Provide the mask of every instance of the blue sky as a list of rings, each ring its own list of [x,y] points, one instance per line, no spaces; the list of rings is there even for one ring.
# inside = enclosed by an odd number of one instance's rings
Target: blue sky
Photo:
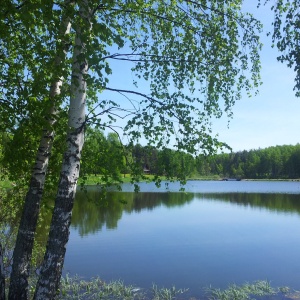
[[[261,58],[262,68],[261,73],[263,84],[259,89],[259,95],[249,98],[245,93],[241,100],[237,102],[233,108],[233,119],[230,120],[229,127],[226,115],[220,120],[213,120],[213,135],[218,134],[220,140],[227,143],[231,147],[233,151],[238,151],[262,148],[272,146],[288,144],[294,145],[300,142],[299,131],[300,133],[300,121],[299,117],[300,107],[300,98],[296,98],[293,90],[295,74],[292,69],[290,69],[284,64],[278,62],[276,58],[279,54],[277,50],[271,47],[271,37],[267,37],[266,33],[272,29],[271,25],[274,15],[269,6],[264,6],[257,9],[257,0],[245,0],[245,4],[242,10],[250,12],[264,24],[264,31],[261,36],[262,43],[264,44],[261,54]],[[109,86],[124,89],[131,89],[133,77],[130,70],[130,62],[128,66],[112,61],[113,75],[114,78]],[[105,91],[100,97],[105,99]],[[118,94],[113,96],[117,98],[121,98]],[[122,121],[119,121],[121,126]]]
[[[300,110],[300,98],[296,98],[293,90],[295,74],[293,70],[288,68],[285,64],[277,62],[276,58],[278,54],[277,50],[271,48],[271,37],[267,37],[266,33],[271,27],[271,23],[274,16],[269,7],[263,7],[256,9],[257,1],[251,0],[246,0],[244,10],[251,11],[264,25],[264,32],[262,35],[263,49],[261,53],[262,72],[261,72],[263,84],[259,89],[259,95],[251,98],[249,98],[245,95],[242,100],[236,103],[233,109],[234,116],[227,129],[227,119],[214,122],[214,132],[219,134],[220,140],[228,143],[234,151],[246,150],[262,148],[279,145],[290,144],[294,145],[300,142],[299,131],[300,133],[300,120],[299,116]]]

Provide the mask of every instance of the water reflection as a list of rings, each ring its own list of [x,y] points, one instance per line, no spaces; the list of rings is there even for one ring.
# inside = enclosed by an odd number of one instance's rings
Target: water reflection
[[[300,214],[300,195],[292,194],[266,194],[256,193],[252,194],[246,193],[224,193],[220,194],[206,194],[205,197],[207,199],[212,199],[221,201],[228,202],[243,206],[248,206],[254,208],[261,208],[280,213],[284,212],[287,213],[295,213]],[[195,197],[199,198],[199,195],[195,194]],[[203,197],[203,195],[200,196]]]
[[[161,286],[169,287],[173,285],[190,289],[190,295],[196,297],[203,295],[203,287],[211,285],[220,288],[225,288],[231,283],[241,284],[258,280],[270,280],[274,286],[286,285],[299,290],[300,263],[298,259],[300,248],[299,238],[300,234],[299,201],[300,195],[288,194],[244,193],[182,193],[166,192],[162,193],[144,192],[137,194],[130,192],[110,192],[103,201],[100,194],[94,188],[86,194],[78,192],[73,215],[71,235],[66,258],[65,271],[87,277],[99,276],[107,281],[121,278],[128,284],[133,284],[140,287],[149,288],[153,282]]]
[[[107,229],[116,229],[118,225],[118,221],[122,218],[123,213],[140,212],[143,210],[152,210],[162,205],[169,208],[184,205],[194,199],[194,195],[190,193],[132,193],[112,192],[108,193],[105,199],[102,199],[100,194],[97,190],[88,191],[88,198],[86,193],[79,191],[77,194],[72,217],[72,227],[76,228],[81,236],[96,232],[102,229],[104,225]]]
[[[179,207],[196,200],[200,201],[204,199],[214,201],[228,202],[247,207],[264,209],[275,212],[282,213],[295,213],[300,214],[300,206],[299,195],[287,194],[263,194],[257,193],[253,194],[245,193],[218,193],[214,194],[192,193],[148,193],[112,192],[108,193],[105,199],[102,199],[100,193],[96,189],[92,189],[87,194],[79,190],[77,193],[72,219],[72,227],[78,230],[80,236],[91,234],[101,230],[104,226],[108,229],[117,229],[118,223],[124,213],[140,212],[144,210],[153,210],[158,207],[163,206],[170,208]]]

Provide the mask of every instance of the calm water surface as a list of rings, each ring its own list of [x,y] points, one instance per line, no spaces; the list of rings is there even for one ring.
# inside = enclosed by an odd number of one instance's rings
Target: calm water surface
[[[82,192],[78,192],[73,215],[70,240],[68,245],[64,271],[88,278],[98,276],[105,280],[122,279],[125,283],[148,289],[155,283],[161,287],[170,287],[174,285],[179,288],[189,288],[189,294],[199,298],[203,293],[203,287],[209,286],[225,288],[231,283],[240,284],[257,280],[270,280],[272,285],[277,286],[286,285],[300,290],[300,182],[215,182],[191,181],[185,186],[187,193],[178,193],[179,185],[175,183],[169,185],[167,193],[164,185],[159,190],[152,184],[141,183],[141,193],[136,194],[132,192],[133,188],[129,185],[124,185],[125,192],[111,192],[104,201],[100,199],[99,193],[95,187],[89,188],[88,199]]]

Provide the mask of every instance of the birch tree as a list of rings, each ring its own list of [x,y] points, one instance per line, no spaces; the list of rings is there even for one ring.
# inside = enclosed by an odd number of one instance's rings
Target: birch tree
[[[230,114],[230,108],[240,97],[242,88],[250,89],[259,85],[259,69],[258,52],[260,45],[253,29],[259,29],[259,24],[252,18],[246,18],[237,13],[241,3],[237,1],[228,5],[219,2],[201,3],[190,1],[174,1],[163,3],[159,1],[106,3],[97,4],[92,1],[82,1],[79,17],[76,21],[76,36],[74,49],[69,118],[70,129],[52,221],[47,249],[34,299],[53,299],[58,288],[68,239],[73,204],[80,164],[80,156],[83,143],[84,115],[85,100],[87,87],[99,91],[106,90],[127,94],[133,94],[141,97],[138,106],[133,110],[111,101],[107,109],[105,100],[98,105],[102,110],[98,115],[111,112],[117,108],[133,115],[125,130],[135,139],[144,135],[150,143],[160,147],[170,143],[171,135],[175,136],[175,147],[194,153],[199,148],[210,150],[216,142],[209,134],[208,120],[212,116],[219,117],[222,113],[222,105],[218,102],[223,99],[226,113]],[[111,70],[108,64],[109,58],[136,62],[132,70],[139,77],[150,82],[150,94],[144,94],[138,91],[117,89],[108,86],[108,79],[103,76],[103,69],[109,75]],[[105,46],[109,46],[116,42],[119,47],[124,47],[126,38],[131,52],[110,54]],[[250,62],[251,80],[246,79],[245,73]],[[249,61],[245,50],[246,45],[250,48]],[[191,94],[198,93],[198,97],[187,95],[184,90],[188,90]],[[89,60],[92,72],[88,73],[87,64]],[[242,34],[241,42],[236,38]],[[100,123],[104,128],[107,123]],[[242,23],[242,28],[237,28]]]
[[[162,149],[169,146],[192,153],[201,152],[211,153],[216,147],[223,145],[211,134],[211,118],[220,118],[224,113],[231,117],[231,109],[235,102],[240,99],[243,91],[249,92],[260,85],[260,74],[259,51],[261,47],[258,36],[261,26],[251,15],[241,13],[241,0],[223,1],[212,0],[208,1],[175,0],[165,2],[156,0],[142,1],[108,1],[82,0],[73,5],[59,1],[54,4],[46,1],[47,11],[40,8],[39,16],[45,14],[51,24],[51,9],[55,19],[53,30],[48,32],[52,42],[60,42],[59,33],[63,28],[57,25],[57,16],[61,20],[65,8],[70,8],[68,15],[73,26],[75,37],[67,57],[72,53],[72,74],[62,73],[66,79],[65,85],[69,85],[70,99],[69,104],[61,104],[69,107],[67,140],[45,258],[35,293],[35,299],[54,299],[60,280],[69,233],[73,204],[79,173],[85,123],[95,123],[100,130],[117,127],[125,132],[132,143],[142,138],[146,139],[149,145]],[[118,61],[121,69],[121,63],[131,64],[133,86],[126,89],[111,85],[111,77],[118,72],[111,65],[111,61]],[[16,283],[19,295],[11,287],[10,298],[28,297],[28,291],[26,275]],[[39,58],[48,41],[40,41],[40,26],[38,31],[32,33],[35,39],[30,41],[43,47],[33,48]],[[45,63],[40,65],[44,75],[53,69],[49,64]],[[48,56],[55,61],[56,51],[51,51]],[[44,185],[39,181],[38,195],[40,195]],[[37,90],[42,95],[49,93],[49,89]],[[119,120],[126,120],[126,126],[119,125]],[[110,96],[101,96],[103,92],[110,93]],[[47,77],[49,87],[53,81]],[[30,258],[30,254],[25,254],[27,262]],[[85,109],[89,111],[85,119]],[[29,238],[24,235],[20,240]],[[61,74],[57,77],[60,83]],[[32,237],[33,227],[29,235]],[[24,256],[21,249],[20,257]],[[23,19],[19,21],[27,24]]]
[[[71,90],[68,120],[69,131],[67,137],[67,148],[64,155],[57,194],[52,219],[46,252],[40,275],[35,292],[34,299],[54,299],[58,289],[64,261],[66,246],[69,236],[69,229],[71,221],[71,216],[79,174],[81,153],[84,141],[85,108],[86,96],[86,81],[85,76],[88,70],[88,63],[85,56],[86,44],[89,38],[91,25],[90,20],[91,11],[86,0],[82,2],[79,9],[79,17],[77,20],[75,28],[76,32],[73,55]]]

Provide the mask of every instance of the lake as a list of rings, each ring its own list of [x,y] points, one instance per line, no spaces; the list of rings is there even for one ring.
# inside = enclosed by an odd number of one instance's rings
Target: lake
[[[189,288],[188,296],[202,297],[203,288],[209,286],[224,288],[233,283],[238,284],[260,280],[269,280],[273,286],[287,286],[300,290],[300,182],[212,181],[188,181],[185,187],[186,192],[178,192],[180,187],[178,183],[163,184],[158,190],[153,183],[140,183],[141,193],[134,193],[131,184],[123,184],[123,192],[110,192],[102,201],[97,187],[88,187],[88,194],[78,191],[73,212],[71,231],[65,262],[64,273],[77,274],[85,278],[98,276],[107,281],[121,279],[127,284],[131,284],[143,288],[151,288],[153,283],[161,287]]]

